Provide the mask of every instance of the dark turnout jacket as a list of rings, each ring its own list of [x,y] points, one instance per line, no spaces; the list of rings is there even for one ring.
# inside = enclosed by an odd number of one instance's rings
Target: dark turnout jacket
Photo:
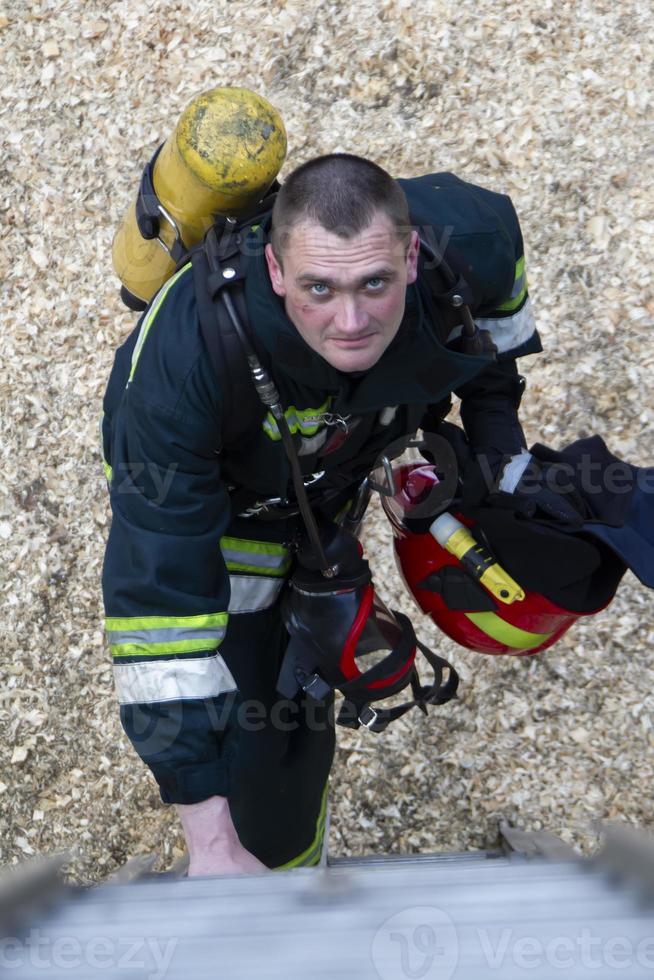
[[[292,497],[288,465],[274,418],[262,413],[238,445],[224,449],[222,435],[226,413],[238,413],[244,406],[225,403],[201,332],[191,264],[178,271],[160,290],[115,359],[104,402],[104,451],[113,515],[103,574],[107,628],[124,728],[157,778],[165,802],[193,802],[229,791],[229,772],[216,718],[236,684],[220,653],[230,618],[263,609],[277,601],[291,562],[286,521],[266,521],[266,500]],[[497,362],[458,352],[460,330],[442,317],[434,304],[423,263],[417,282],[407,289],[405,316],[396,337],[372,369],[355,377],[338,371],[303,342],[270,285],[263,252],[271,219],[263,221],[249,233],[245,291],[250,331],[277,384],[313,500],[332,517],[343,508],[384,447],[422,426],[435,427],[448,410],[452,392],[462,396],[462,419],[472,446],[490,453],[518,452],[523,442],[517,417],[518,389],[515,357],[541,350],[530,309],[519,223],[509,197],[468,184],[448,173],[400,181],[422,237],[439,245],[463,272],[474,293],[473,313],[479,326],[490,331],[499,353]]]

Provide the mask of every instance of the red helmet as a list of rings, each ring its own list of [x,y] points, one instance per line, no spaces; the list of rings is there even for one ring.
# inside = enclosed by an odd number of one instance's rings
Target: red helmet
[[[463,560],[438,542],[432,533],[414,533],[404,521],[419,512],[424,513],[426,500],[440,481],[432,464],[403,464],[393,470],[396,492],[394,496],[382,497],[383,508],[393,527],[396,560],[404,582],[423,612],[429,615],[437,626],[451,638],[465,647],[487,654],[533,655],[554,644],[580,616],[594,614],[574,612],[560,607],[541,594],[522,590],[495,561],[479,537],[474,541],[465,528],[474,530],[475,524],[458,513],[445,517],[451,528],[458,527],[462,538],[467,538],[474,545],[472,562]],[[485,571],[492,567],[505,578],[495,580],[512,583],[512,590],[488,587]],[[502,600],[501,595],[510,596],[510,600]]]

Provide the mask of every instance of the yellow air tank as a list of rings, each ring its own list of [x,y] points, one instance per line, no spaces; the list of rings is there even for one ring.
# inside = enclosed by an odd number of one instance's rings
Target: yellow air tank
[[[137,200],[126,214],[115,235],[112,251],[113,267],[130,299],[148,302],[173,272],[180,252],[200,242],[217,215],[237,217],[253,209],[270,187],[284,162],[286,151],[286,132],[280,115],[266,99],[245,88],[217,87],[196,97],[183,112],[174,131],[145,169]],[[152,237],[143,237],[142,228]]]

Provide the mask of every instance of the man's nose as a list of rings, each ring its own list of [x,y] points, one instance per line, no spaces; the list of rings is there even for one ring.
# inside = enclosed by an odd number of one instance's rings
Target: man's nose
[[[358,298],[344,293],[339,300],[334,322],[337,329],[344,334],[356,334],[365,329],[369,322],[369,317]]]

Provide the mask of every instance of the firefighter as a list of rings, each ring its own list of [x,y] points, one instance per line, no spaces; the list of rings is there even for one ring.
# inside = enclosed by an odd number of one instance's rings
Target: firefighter
[[[122,724],[137,752],[154,773],[164,802],[177,805],[189,849],[191,875],[244,872],[316,864],[323,844],[328,780],[335,742],[331,695],[312,699],[304,689],[282,697],[277,688],[288,640],[283,604],[304,530],[281,428],[288,427],[311,510],[320,525],[339,526],[370,469],[389,446],[420,430],[438,431],[456,393],[469,448],[493,476],[526,449],[518,411],[523,388],[515,359],[542,350],[529,301],[521,230],[510,198],[442,173],[396,181],[374,162],[348,154],[332,154],[309,161],[293,171],[261,214],[237,232],[238,254],[222,265],[224,281],[238,281],[251,346],[276,385],[284,416],[256,410],[208,350],[205,285],[193,261],[182,264],[157,292],[130,338],[117,353],[104,401],[104,449],[113,515],[104,564],[103,588]]]

